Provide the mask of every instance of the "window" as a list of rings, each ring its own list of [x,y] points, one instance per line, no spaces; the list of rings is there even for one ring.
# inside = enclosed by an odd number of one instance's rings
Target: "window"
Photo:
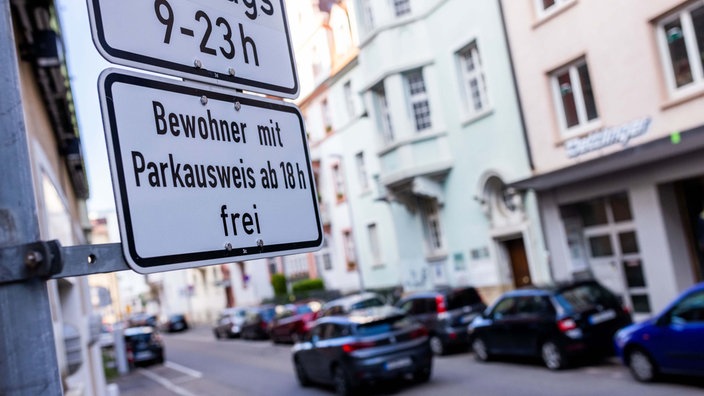
[[[384,87],[382,82],[372,89],[375,105],[377,112],[379,126],[384,144],[391,144],[394,140],[394,135],[390,112]]]
[[[394,11],[397,18],[405,15],[410,14],[411,10],[410,4],[410,0],[393,0]]]
[[[697,292],[685,298],[674,307],[670,313],[671,322],[675,324],[704,323],[704,292]]]
[[[335,163],[332,167],[333,178],[337,200],[338,202],[345,201],[345,189],[344,176],[342,175],[342,171],[339,164]]]
[[[275,258],[269,258],[268,260],[267,258],[267,262],[269,273],[269,275],[277,274],[278,272],[278,266]]]
[[[371,253],[374,264],[379,265],[382,261],[380,247],[378,231],[376,224],[370,224],[367,226]]]
[[[354,96],[352,90],[351,81],[347,81],[343,87],[344,94],[347,113],[350,119],[354,118],[355,114]]]
[[[330,107],[327,99],[321,100],[321,112],[322,120],[324,125],[325,133],[327,134],[332,133],[333,128],[332,127],[332,121],[330,111]]]
[[[421,212],[423,219],[424,232],[429,255],[440,253],[444,250],[444,245],[442,231],[440,221],[440,215],[437,200],[423,199],[421,203]]]
[[[484,73],[478,49],[476,43],[473,43],[457,53],[460,70],[461,88],[462,86],[465,102],[465,107],[468,115],[473,115],[486,109],[488,105],[488,100]]]
[[[573,128],[585,125],[589,122],[597,119],[598,117],[594,96],[587,65],[585,60],[581,60],[559,70],[552,75],[552,83],[558,109],[558,114],[560,114],[560,123],[563,131]]]
[[[657,26],[659,40],[665,68],[670,89],[674,91],[687,86],[704,84],[704,4],[698,2],[691,6],[662,20]]]
[[[574,0],[535,0],[535,2],[539,17],[544,17],[554,12],[560,8],[564,5]]]
[[[365,191],[369,190],[369,183],[366,168],[364,154],[363,152],[360,152],[355,155],[355,161],[356,165],[359,184],[362,191]]]
[[[356,268],[356,263],[355,244],[353,236],[351,230],[344,230],[343,233],[343,241],[345,253],[347,264],[347,271],[354,271]]]
[[[416,131],[422,131],[431,127],[431,120],[429,103],[424,80],[421,69],[404,74],[404,78],[406,83],[408,94]]]

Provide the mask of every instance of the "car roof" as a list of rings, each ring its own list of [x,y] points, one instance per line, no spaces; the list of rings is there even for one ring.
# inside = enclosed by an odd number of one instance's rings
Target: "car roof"
[[[506,296],[525,296],[548,295],[552,295],[557,294],[565,290],[584,285],[600,285],[597,281],[590,279],[583,280],[565,281],[536,285],[526,286],[515,290],[509,291],[504,294]]]
[[[333,306],[338,306],[348,307],[358,302],[369,299],[374,298],[382,299],[378,294],[371,292],[363,292],[365,293],[351,295],[349,296],[343,297],[327,302],[323,307],[323,309]]]
[[[141,334],[150,334],[154,332],[155,331],[153,327],[149,326],[138,326],[136,327],[129,327],[124,330],[124,336],[131,336]]]
[[[381,306],[355,310],[346,315],[324,317],[317,320],[316,324],[328,323],[349,324],[359,325],[373,322],[396,316],[400,317],[405,316],[404,312],[398,308],[389,305]]]
[[[440,286],[433,290],[422,291],[412,292],[401,298],[404,300],[415,298],[433,298],[437,296],[444,296],[465,290],[477,290],[471,286],[458,287]]]

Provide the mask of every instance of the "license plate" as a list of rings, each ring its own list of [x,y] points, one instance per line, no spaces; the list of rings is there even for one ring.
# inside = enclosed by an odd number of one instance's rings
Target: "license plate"
[[[608,310],[592,315],[591,315],[589,320],[591,324],[598,324],[612,319],[616,317],[616,312],[613,310]]]
[[[148,351],[142,351],[144,352],[139,352],[135,354],[135,358],[136,360],[151,359],[152,357],[152,352]]]
[[[390,361],[385,364],[385,369],[389,371],[409,366],[413,363],[412,362],[411,358],[401,358],[403,359],[398,359]]]

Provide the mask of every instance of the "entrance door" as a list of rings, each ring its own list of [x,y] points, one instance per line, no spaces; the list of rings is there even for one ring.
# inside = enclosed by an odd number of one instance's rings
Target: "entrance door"
[[[514,287],[518,288],[532,284],[524,242],[522,238],[510,240],[504,242],[504,247],[505,245],[508,254],[513,276]]]
[[[625,303],[637,314],[650,314],[651,312],[646,282],[642,265],[642,260],[637,240],[637,236],[631,213],[629,200],[625,194],[619,194],[603,200],[606,217],[606,221],[602,224],[585,227],[584,232],[590,267],[596,279],[617,294],[623,297]]]

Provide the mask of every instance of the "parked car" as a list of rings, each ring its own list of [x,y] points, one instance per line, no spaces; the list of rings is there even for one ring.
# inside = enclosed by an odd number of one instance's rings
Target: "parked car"
[[[417,292],[404,297],[397,302],[396,306],[424,325],[429,331],[431,349],[435,355],[443,355],[451,348],[465,347],[469,345],[467,329],[468,324],[485,310],[486,305],[474,287],[464,287],[462,288],[444,288],[433,291]]]
[[[317,320],[304,341],[293,345],[293,362],[299,383],[304,387],[316,382],[334,385],[337,395],[350,395],[360,385],[386,379],[397,378],[411,373],[414,379],[423,383],[430,379],[432,368],[432,356],[425,327],[408,317],[399,309],[389,306],[383,306],[352,312],[346,316],[330,316]]]
[[[217,339],[226,338],[236,338],[241,336],[241,329],[246,317],[247,309],[238,307],[236,308],[228,308],[221,311],[217,320],[213,328],[213,333]]]
[[[310,329],[310,326],[317,317],[317,312],[319,312],[322,305],[321,301],[309,301],[304,303],[290,304],[277,307],[277,312],[275,317],[270,326],[270,335],[271,339],[274,343],[285,342],[295,342],[301,340]]]
[[[101,326],[100,334],[98,339],[98,343],[101,348],[112,348],[114,344],[114,340],[115,336],[113,332],[113,327],[111,324],[107,324],[103,323]]]
[[[269,339],[269,327],[275,315],[275,305],[265,305],[259,307],[247,309],[246,316],[241,328],[241,339]]]
[[[161,337],[155,327],[149,326],[139,326],[137,327],[129,327],[124,330],[124,335],[127,358],[130,366],[133,366],[150,363],[155,363],[162,364],[164,361],[164,349]]]
[[[544,363],[549,369],[556,370],[566,367],[572,358],[580,356],[606,356],[614,353],[612,338],[617,330],[631,323],[630,313],[622,307],[620,300],[611,292],[595,281],[579,281],[555,286],[527,288],[511,291],[504,294],[488,309],[471,323],[468,330],[473,351],[476,359],[480,361],[487,361],[494,355],[520,355],[541,357]]]
[[[184,314],[171,314],[163,324],[163,329],[168,332],[179,332],[188,330],[189,328],[188,322]]]
[[[615,343],[618,355],[629,369],[636,380],[643,382],[653,381],[661,374],[680,374],[704,376],[704,283],[700,283],[683,293],[662,312],[647,321],[629,326],[619,331],[615,337]]]
[[[319,312],[318,317],[334,316],[339,315],[344,315],[354,310],[356,310],[386,305],[382,297],[375,293],[369,292],[356,294],[339,298],[325,303]]]
[[[127,327],[135,327],[146,326],[157,327],[158,323],[157,317],[155,315],[144,313],[136,313],[129,316],[127,320]]]

